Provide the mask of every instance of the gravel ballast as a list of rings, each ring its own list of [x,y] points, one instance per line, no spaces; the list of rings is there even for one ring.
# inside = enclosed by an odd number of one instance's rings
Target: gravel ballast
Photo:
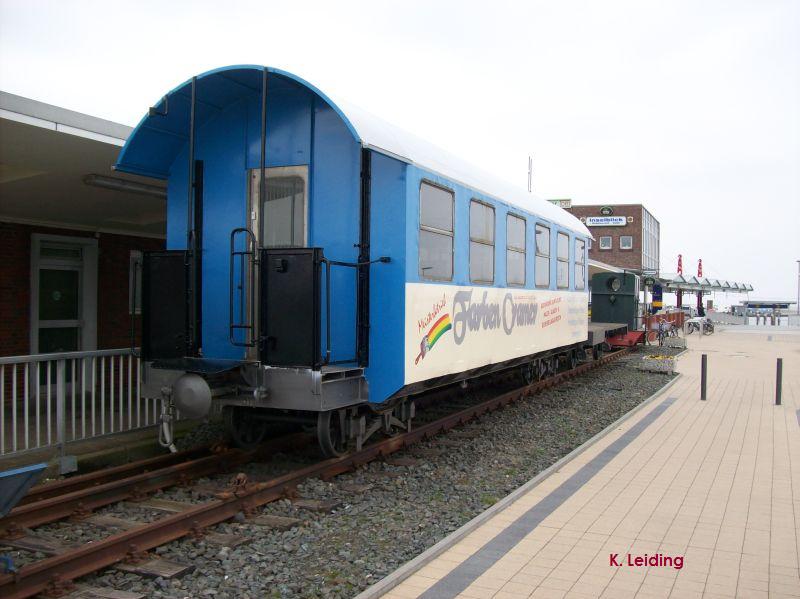
[[[633,353],[503,409],[391,457],[414,457],[418,462],[407,467],[378,461],[328,482],[312,479],[297,489],[303,498],[336,500],[340,504],[331,514],[302,510],[287,499],[264,506],[262,513],[298,518],[302,522],[291,530],[279,531],[258,526],[241,516],[208,530],[245,536],[249,542],[232,549],[189,538],[160,547],[153,552],[163,558],[195,566],[195,570],[179,579],[150,579],[110,568],[83,581],[89,584],[145,593],[153,597],[351,597],[404,564],[501,499],[648,398],[671,379],[670,375],[642,372],[637,368],[645,352],[672,356],[681,350],[655,347]],[[280,464],[249,465],[243,469],[252,478],[284,470]],[[157,496],[185,501],[203,501],[184,490],[170,489]],[[114,515],[134,519],[151,520],[133,507],[113,507]],[[213,426],[201,429],[204,438],[213,430]],[[298,456],[284,456],[275,459],[298,460]]]

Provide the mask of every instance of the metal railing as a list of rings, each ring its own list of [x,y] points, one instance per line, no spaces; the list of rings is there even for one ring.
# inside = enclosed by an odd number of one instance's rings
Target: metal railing
[[[160,409],[157,399],[145,399],[141,397],[141,362],[131,348],[121,349],[0,357],[0,457],[48,447],[63,447],[67,443],[154,425],[159,421]]]

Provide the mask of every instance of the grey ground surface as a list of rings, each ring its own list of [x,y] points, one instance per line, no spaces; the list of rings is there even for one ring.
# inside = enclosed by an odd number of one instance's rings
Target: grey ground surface
[[[231,549],[196,540],[175,541],[154,551],[164,558],[194,565],[195,571],[177,580],[150,579],[110,569],[85,580],[94,585],[141,592],[153,597],[351,597],[431,546],[642,402],[670,380],[670,375],[646,373],[636,368],[643,354],[642,350],[460,428],[477,434],[451,433],[414,447],[401,455],[416,456],[419,462],[413,466],[395,466],[377,462],[328,482],[313,480],[299,487],[302,497],[339,500],[342,505],[329,515],[300,510],[285,500],[265,506],[263,513],[301,518],[301,525],[284,532],[264,529],[241,518],[216,526],[214,531],[246,536],[250,542]],[[242,469],[252,478],[264,478],[314,460],[314,451],[306,450],[295,455],[278,456],[267,464],[250,464]],[[48,536],[83,542],[108,534],[87,525],[76,534],[74,527],[57,523],[46,528]],[[157,515],[130,503],[110,507],[105,513],[134,520],[149,521]],[[156,496],[185,501],[203,501],[202,497],[188,490],[171,489]],[[201,426],[196,435],[185,442],[205,440],[218,432],[214,424]],[[353,483],[371,486],[357,493],[347,487]],[[654,347],[651,353],[674,354],[680,351]],[[440,455],[419,454],[422,448],[441,450]],[[37,556],[19,555],[23,562]]]

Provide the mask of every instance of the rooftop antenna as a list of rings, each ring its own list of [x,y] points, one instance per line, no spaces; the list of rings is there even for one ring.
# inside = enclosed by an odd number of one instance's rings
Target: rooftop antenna
[[[532,194],[532,169],[533,165],[532,158],[529,154],[528,161],[528,192]]]

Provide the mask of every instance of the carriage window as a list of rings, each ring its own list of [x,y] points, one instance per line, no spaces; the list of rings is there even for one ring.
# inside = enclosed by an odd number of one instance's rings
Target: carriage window
[[[575,266],[574,268],[575,272],[574,277],[576,290],[581,290],[585,289],[585,255],[584,251],[585,243],[583,240],[577,239],[575,241]]]
[[[557,288],[569,288],[569,238],[567,234],[563,233],[558,233],[557,242]]]
[[[522,218],[508,213],[507,218],[507,283],[510,285],[517,285],[521,286],[525,285],[526,245],[526,221]]]
[[[548,287],[550,283],[550,229],[543,225],[537,224],[535,228],[536,259],[535,262],[535,282],[537,287]]]
[[[453,275],[453,213],[454,197],[453,192],[422,182],[420,189],[420,224],[419,247],[419,273],[422,278],[440,280],[451,280]]]
[[[303,178],[298,176],[280,176],[272,177],[268,176],[266,182],[266,200],[263,205],[263,245],[268,248],[285,247],[302,247],[306,246],[305,231],[306,210],[305,205],[305,186]]]
[[[473,199],[470,203],[470,256],[469,260],[470,272],[470,280],[474,282],[487,283],[492,283],[494,279],[494,243],[495,215],[494,208]]]

